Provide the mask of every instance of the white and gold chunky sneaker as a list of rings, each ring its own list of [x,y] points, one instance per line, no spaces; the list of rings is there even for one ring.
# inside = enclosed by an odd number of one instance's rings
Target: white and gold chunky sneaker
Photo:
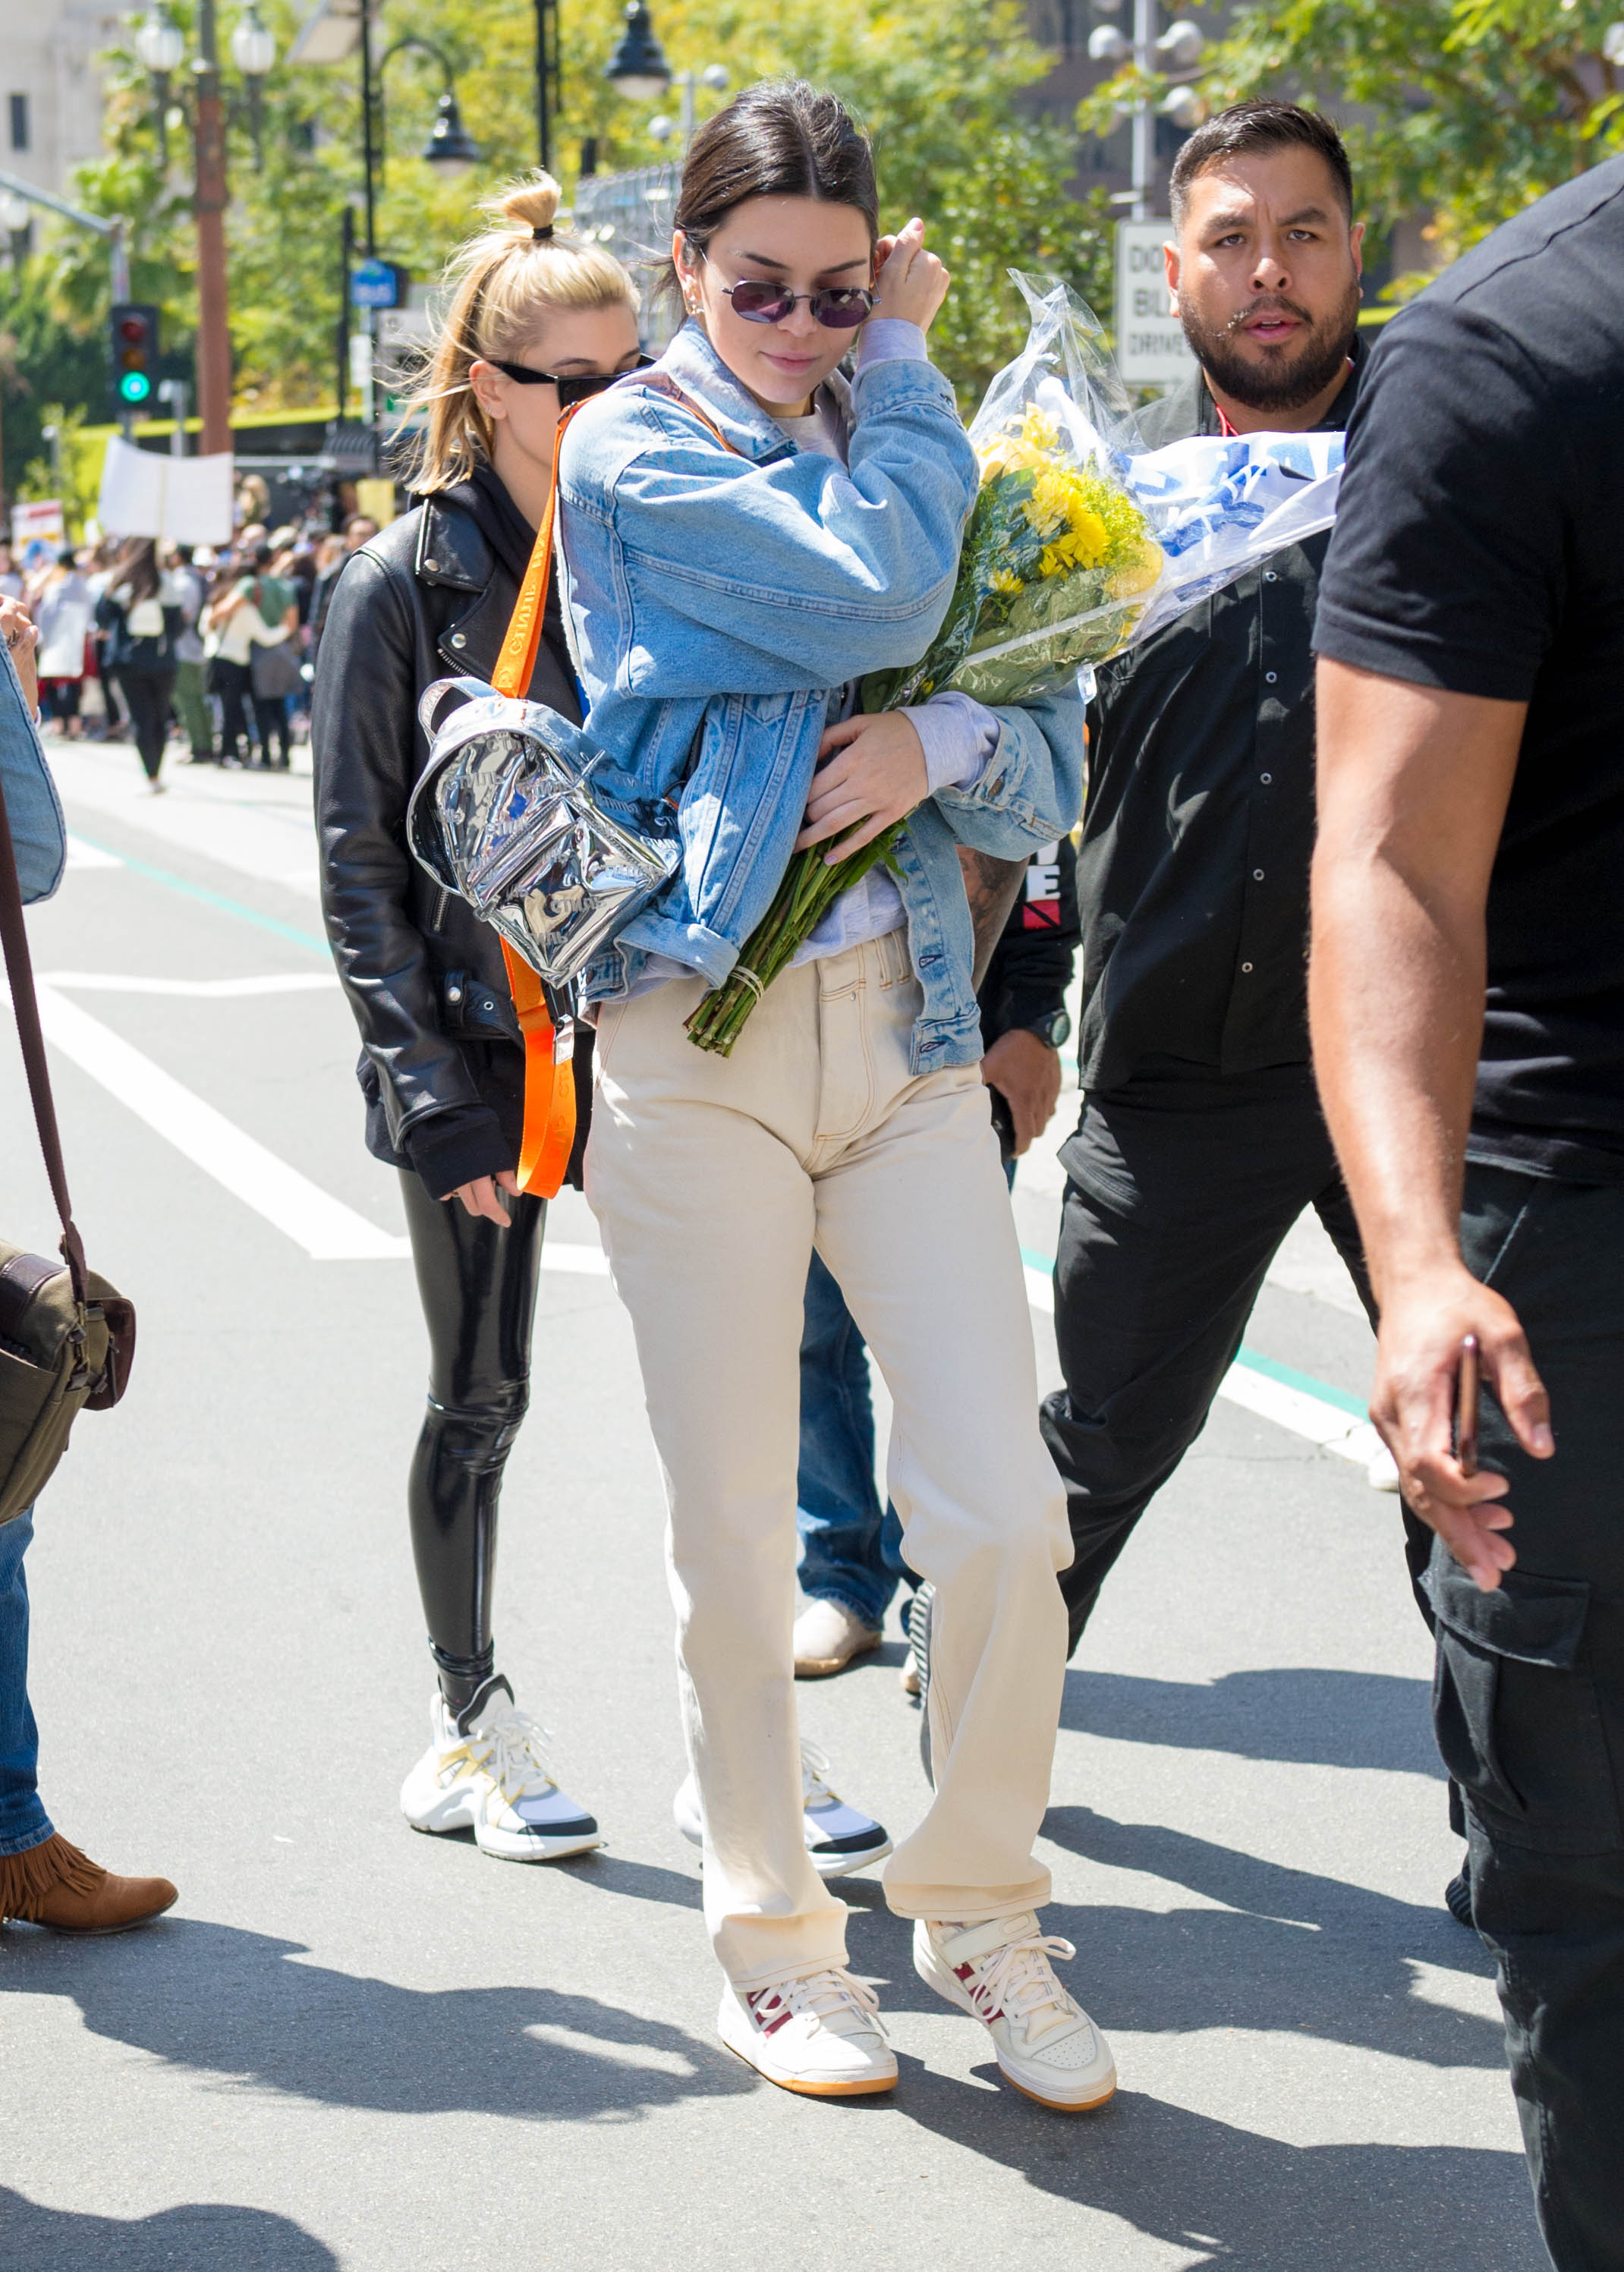
[[[480,1850],[497,1857],[524,1862],[552,1861],[589,1850],[604,1842],[597,1822],[553,1780],[545,1755],[546,1732],[535,1719],[517,1708],[506,1678],[498,1675],[486,1683],[468,1709],[453,1720],[438,1690],[431,1701],[431,1742],[400,1790],[402,1810],[415,1828],[435,1835],[471,1827]]]
[[[891,1839],[883,1826],[842,1797],[830,1782],[830,1760],[819,1746],[804,1740],[800,1746],[803,1782],[803,1828],[806,1850],[819,1876],[826,1880],[844,1876],[885,1859],[893,1850]],[[695,1778],[691,1774],[678,1789],[672,1804],[675,1826],[691,1844],[703,1845],[703,1817]]]

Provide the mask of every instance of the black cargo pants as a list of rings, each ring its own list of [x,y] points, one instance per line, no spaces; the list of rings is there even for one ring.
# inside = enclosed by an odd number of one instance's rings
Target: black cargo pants
[[[1481,1593],[1439,1545],[1426,1579],[1439,1621],[1434,1723],[1446,1764],[1466,1799],[1475,1924],[1497,1960],[1510,2067],[1542,2231],[1558,2272],[1624,2272],[1624,1182],[1579,1185],[1494,1167],[1468,1167],[1462,1244],[1468,1266],[1516,1309],[1551,1400],[1556,1456],[1538,1462],[1521,1453],[1490,1395],[1483,1399],[1482,1463],[1508,1475],[1517,1563],[1495,1592]]]
[[[1228,1078],[1198,1075],[1138,1080],[1129,1088],[1087,1095],[1078,1129],[1059,1155],[1069,1177],[1058,1239],[1054,1325],[1065,1386],[1044,1401],[1040,1426],[1066,1490],[1075,1559],[1060,1576],[1074,1653],[1105,1579],[1151,1498],[1168,1480],[1204,1425],[1271,1261],[1298,1214],[1312,1205],[1347,1266],[1366,1312],[1374,1319],[1357,1226],[1306,1065]],[[1402,1511],[1411,1581],[1418,1588],[1433,1536],[1406,1508]]]

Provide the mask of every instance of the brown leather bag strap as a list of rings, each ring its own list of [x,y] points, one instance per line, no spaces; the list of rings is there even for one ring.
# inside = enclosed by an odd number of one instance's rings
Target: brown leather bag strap
[[[0,938],[41,1152],[63,1229],[62,1248],[77,1301],[87,1301],[87,1271],[82,1244],[72,1216],[35,990],[14,849],[2,784],[0,781]]]

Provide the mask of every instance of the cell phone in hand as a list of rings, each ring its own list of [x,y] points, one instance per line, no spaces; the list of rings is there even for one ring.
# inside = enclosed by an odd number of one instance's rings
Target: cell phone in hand
[[[1463,1473],[1470,1477],[1478,1472],[1479,1408],[1481,1373],[1479,1343],[1476,1335],[1467,1334],[1462,1341],[1457,1379],[1455,1434],[1457,1461]]]

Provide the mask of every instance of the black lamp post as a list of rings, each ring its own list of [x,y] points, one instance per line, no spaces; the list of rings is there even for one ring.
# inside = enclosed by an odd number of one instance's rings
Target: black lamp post
[[[535,0],[538,141],[540,163],[543,170],[552,170],[553,122],[561,110],[560,83],[561,72],[558,20],[557,0]]]
[[[605,75],[625,98],[633,101],[658,101],[670,85],[673,72],[654,29],[646,0],[627,0],[624,33],[605,70]]]

